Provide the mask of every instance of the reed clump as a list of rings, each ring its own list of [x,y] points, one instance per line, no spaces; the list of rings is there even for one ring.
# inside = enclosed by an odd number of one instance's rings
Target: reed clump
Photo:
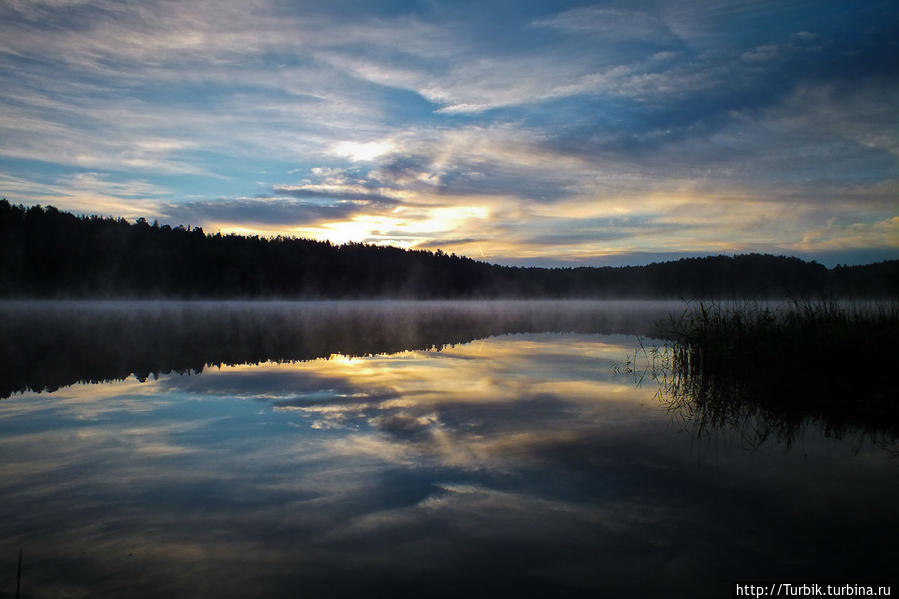
[[[799,302],[775,306],[758,304],[735,306],[699,303],[663,326],[662,335],[668,339],[664,367],[656,371],[669,406],[699,424],[700,428],[752,423],[763,437],[772,432],[790,441],[806,421],[813,420],[823,425],[827,433],[836,436],[859,429],[879,437],[899,438],[899,395],[894,374],[899,365],[899,307],[896,303],[852,304],[823,301]]]

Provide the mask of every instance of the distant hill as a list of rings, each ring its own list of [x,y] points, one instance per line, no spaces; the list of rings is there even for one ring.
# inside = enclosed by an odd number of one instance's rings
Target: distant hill
[[[206,234],[199,228],[151,224],[140,218],[133,224],[122,218],[78,216],[49,207],[22,207],[0,199],[0,296],[12,297],[337,298],[399,297],[416,298],[548,297],[766,298],[820,296],[899,297],[899,260],[832,269],[792,257],[755,254],[690,258],[644,266],[552,268],[498,266],[446,253],[349,243],[341,245],[299,238]]]

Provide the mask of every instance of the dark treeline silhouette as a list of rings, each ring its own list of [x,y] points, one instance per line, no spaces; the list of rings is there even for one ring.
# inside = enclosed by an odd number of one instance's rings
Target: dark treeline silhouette
[[[755,254],[684,259],[644,266],[555,268],[497,266],[452,254],[350,243],[341,245],[299,238],[206,234],[202,229],[104,217],[73,215],[50,207],[13,205],[0,199],[0,297],[164,297],[193,298],[254,297],[313,298],[396,297],[419,298],[477,297],[777,297],[825,295],[879,297],[899,295],[899,259],[863,266],[829,268],[797,258]]]

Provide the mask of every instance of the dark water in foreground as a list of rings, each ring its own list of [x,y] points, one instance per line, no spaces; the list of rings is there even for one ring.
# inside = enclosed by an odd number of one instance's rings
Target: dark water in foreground
[[[141,304],[3,306],[0,423],[0,593],[14,595],[17,553],[23,548],[22,597],[171,596],[239,597],[476,596],[730,596],[734,579],[801,579],[884,580],[897,564],[899,470],[894,446],[871,442],[861,430],[836,440],[810,422],[790,444],[732,429],[698,432],[666,408],[653,385],[634,386],[634,377],[614,370],[673,305],[656,303],[524,302],[475,304]]]

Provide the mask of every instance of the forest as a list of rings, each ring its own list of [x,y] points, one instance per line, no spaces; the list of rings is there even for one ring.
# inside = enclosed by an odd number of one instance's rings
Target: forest
[[[899,297],[899,259],[860,266],[838,266],[832,269],[793,257],[758,254],[688,258],[642,266],[553,268],[500,266],[453,254],[352,243],[337,245],[328,242],[280,236],[271,238],[230,234],[207,234],[201,228],[161,225],[140,219],[133,223],[123,218],[76,215],[48,207],[15,205],[0,199],[0,298],[308,298],[564,298],[779,298],[812,297]]]

